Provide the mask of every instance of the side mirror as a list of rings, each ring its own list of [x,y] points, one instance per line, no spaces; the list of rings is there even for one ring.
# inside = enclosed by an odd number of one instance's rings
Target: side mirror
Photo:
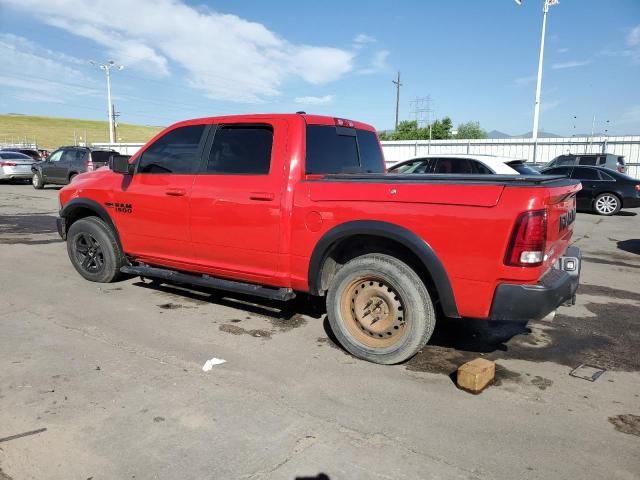
[[[135,166],[129,163],[130,155],[114,155],[110,157],[109,167],[113,172],[125,175],[129,175],[133,174]]]

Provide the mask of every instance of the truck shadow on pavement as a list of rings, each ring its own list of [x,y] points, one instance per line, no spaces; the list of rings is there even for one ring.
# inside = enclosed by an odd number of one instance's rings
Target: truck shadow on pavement
[[[633,254],[640,255],[640,239],[628,239],[630,240],[618,241],[617,244],[617,249]]]
[[[20,215],[4,215],[0,216],[0,244],[16,244],[37,245],[62,242],[57,233],[56,220],[56,216],[44,214],[22,214]],[[39,237],[34,239],[33,236],[45,236],[45,238]]]

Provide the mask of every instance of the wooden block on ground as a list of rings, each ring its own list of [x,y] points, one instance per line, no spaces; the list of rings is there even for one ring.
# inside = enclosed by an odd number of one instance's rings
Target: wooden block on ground
[[[495,376],[495,362],[481,358],[477,358],[460,366],[457,371],[457,385],[463,389],[473,393],[479,393],[488,385],[492,382]]]

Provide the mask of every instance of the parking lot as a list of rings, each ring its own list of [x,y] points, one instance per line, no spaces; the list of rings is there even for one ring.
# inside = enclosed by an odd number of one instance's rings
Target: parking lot
[[[640,478],[640,217],[631,209],[611,218],[579,213],[573,238],[584,254],[582,282],[576,307],[561,307],[553,321],[523,325],[466,320],[441,320],[429,345],[405,365],[387,366],[371,364],[346,355],[330,338],[321,301],[303,297],[287,304],[205,291],[190,290],[133,279],[110,285],[88,283],[75,272],[55,228],[58,188],[37,191],[27,185],[2,184],[0,194],[0,479],[259,479],[263,478],[372,479],[458,478],[463,479]],[[479,396],[459,391],[450,376],[460,364],[480,356],[497,361],[497,381]],[[570,376],[569,372],[583,362],[607,370],[594,383]],[[213,356],[227,361],[205,373],[201,366]]]

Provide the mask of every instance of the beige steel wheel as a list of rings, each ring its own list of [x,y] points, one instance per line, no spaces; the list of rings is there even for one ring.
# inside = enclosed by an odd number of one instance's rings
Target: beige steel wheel
[[[427,343],[433,332],[435,325],[435,313],[429,293],[421,278],[407,264],[392,256],[384,254],[368,254],[356,258],[346,263],[337,273],[327,293],[327,309],[329,322],[336,337],[343,347],[355,356],[375,363],[388,364],[398,363],[408,359]]]

